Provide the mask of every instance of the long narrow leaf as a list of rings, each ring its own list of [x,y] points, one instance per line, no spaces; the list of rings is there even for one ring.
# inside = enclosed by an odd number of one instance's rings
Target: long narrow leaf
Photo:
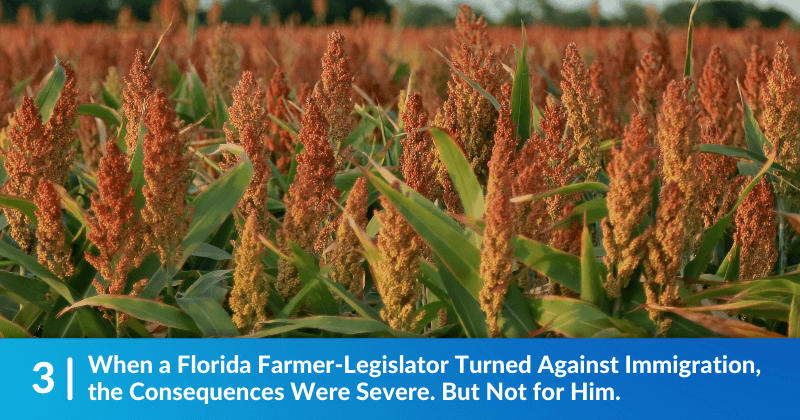
[[[518,148],[521,148],[530,137],[531,115],[530,84],[530,79],[529,68],[527,62],[527,44],[525,28],[523,25],[522,30],[523,45],[521,51],[515,49],[517,64],[512,90],[511,108],[512,112],[512,120],[516,127],[516,131],[520,138],[520,143]]]
[[[178,304],[194,321],[205,337],[234,337],[238,335],[236,327],[228,314],[219,303],[210,298],[176,298]]]
[[[77,302],[64,310],[60,315],[72,310],[85,306],[101,307],[118,311],[129,315],[135,318],[163,325],[169,327],[200,333],[201,331],[193,320],[187,313],[180,309],[166,304],[136,297],[124,295],[102,295],[91,297]]]
[[[440,156],[461,199],[465,214],[470,217],[476,218],[482,218],[484,210],[484,199],[483,190],[469,163],[465,155],[448,134],[441,130],[436,128],[431,128],[430,131]]]

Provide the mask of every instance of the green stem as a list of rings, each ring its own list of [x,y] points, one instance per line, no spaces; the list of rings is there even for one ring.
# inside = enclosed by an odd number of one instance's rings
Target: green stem
[[[779,197],[777,201],[777,205],[779,212],[778,241],[778,247],[779,255],[778,274],[781,275],[785,273],[787,264],[786,223],[786,219],[780,214],[786,211],[786,205],[784,197]]]
[[[173,278],[177,271],[171,264],[167,263],[162,266],[167,278],[167,296],[174,298],[175,296],[172,283],[173,282]],[[168,326],[167,331],[166,338],[172,338],[172,328]]]
[[[115,320],[116,328],[117,338],[123,338],[122,329],[122,327],[120,323],[120,316],[118,312],[115,315]]]

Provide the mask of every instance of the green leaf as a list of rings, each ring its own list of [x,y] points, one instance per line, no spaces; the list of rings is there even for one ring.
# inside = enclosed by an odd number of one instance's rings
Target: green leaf
[[[0,271],[0,288],[15,294],[28,302],[32,303],[42,309],[46,311],[50,309],[53,305],[46,299],[50,289],[48,284],[36,278],[30,278],[22,276],[5,271]]]
[[[692,77],[692,55],[693,33],[693,17],[696,11],[699,1],[697,0],[694,5],[691,11],[689,19],[688,30],[687,42],[685,63],[684,76],[688,77]]]
[[[752,324],[729,318],[720,317],[713,315],[700,313],[682,308],[672,307],[667,307],[656,305],[648,305],[651,307],[658,310],[671,312],[679,316],[725,336],[737,338],[782,338],[783,336],[779,334],[765,329]]]
[[[33,337],[26,329],[1,315],[0,316],[0,337],[5,338],[31,338]]]
[[[790,338],[800,338],[800,295],[797,293],[793,293],[791,302],[789,314],[788,331],[787,336]]]
[[[195,249],[191,255],[198,257],[209,258],[218,261],[231,260],[233,259],[233,255],[208,243],[200,243]]]
[[[581,288],[581,260],[576,256],[557,250],[539,242],[521,236],[517,236],[514,241],[515,257],[538,273],[548,278],[573,291],[580,292]]]
[[[724,281],[734,282],[739,280],[740,266],[740,246],[737,244],[731,248],[717,271],[717,276],[722,277]]]
[[[58,313],[70,304],[65,298],[60,297],[53,306],[44,321],[41,333],[41,337],[46,338],[80,338],[86,335],[79,321],[77,310],[57,318]],[[83,258],[75,267],[75,274],[66,283],[80,294],[75,296],[76,301],[77,300],[96,295],[96,290],[92,283],[97,273],[95,268]],[[94,310],[87,307],[86,310]]]
[[[483,218],[484,208],[484,199],[483,190],[468,161],[465,155],[448,134],[443,131],[436,128],[431,128],[430,131],[440,156],[461,199],[464,209],[465,215],[478,219]]]
[[[104,103],[109,107],[115,110],[118,110],[122,108],[121,102],[119,98],[118,98],[106,88],[105,84],[103,85],[102,98]]]
[[[563,93],[562,91],[555,83],[547,72],[547,71],[540,67],[537,67],[537,70],[542,78],[544,79],[547,85],[547,92],[551,94],[557,98],[561,97]]]
[[[113,109],[105,105],[93,103],[86,103],[78,105],[78,113],[81,115],[92,116],[112,123],[118,126],[122,125],[122,120]]]
[[[700,144],[701,152],[718,154],[748,161],[746,162],[739,162],[740,170],[742,164],[756,164],[762,166],[767,162],[767,158],[762,155],[757,154],[750,151],[730,146],[710,144]],[[800,182],[800,175],[789,171],[774,161],[767,171],[779,174],[784,177],[796,181]],[[755,176],[758,171],[758,167],[756,167],[751,176]]]
[[[250,337],[264,337],[271,336],[303,328],[309,328],[349,335],[360,334],[377,334],[381,336],[409,338],[416,338],[420,337],[419,335],[390,328],[389,326],[381,322],[369,319],[333,316],[313,316],[313,317],[294,319],[283,319],[270,321],[264,324],[271,326],[274,325],[287,324],[276,328],[271,328],[252,335]]]
[[[542,296],[529,299],[534,319],[548,331],[555,331],[568,337],[581,338],[588,338],[601,334],[605,336],[610,328],[617,330],[619,336],[626,334],[638,337],[647,336],[645,331],[624,320],[614,319],[592,304],[579,300],[556,296]]]
[[[55,275],[42,265],[34,258],[26,254],[20,250],[4,242],[0,241],[0,254],[6,258],[17,263],[25,268],[47,284],[70,303],[74,303],[74,294],[70,287],[58,279]]]
[[[233,270],[219,270],[204,274],[197,280],[184,292],[183,296],[189,298],[200,298],[205,297],[212,298],[219,302],[223,300],[228,290],[226,279],[230,278],[229,273]]]
[[[192,66],[188,78],[191,96],[192,115],[194,118],[194,122],[198,122],[204,117],[209,114],[209,106],[203,84],[196,69]],[[207,119],[203,121],[203,125],[209,128],[213,128],[213,124]]]
[[[169,31],[172,25],[172,20],[169,25],[164,31],[160,37],[156,45],[152,51],[148,59],[148,67],[152,67],[159,53],[161,45],[165,37]]]
[[[595,258],[592,238],[588,228],[588,225],[584,219],[581,249],[581,281],[580,296],[581,300],[588,302],[599,308],[606,309],[606,298],[600,273],[597,269],[598,264]]]
[[[75,303],[64,310],[61,314],[71,310],[86,306],[100,307],[115,310],[135,318],[169,327],[200,333],[201,332],[197,325],[189,315],[181,309],[162,303],[154,301],[126,295],[100,295],[87,298]]]
[[[513,83],[511,103],[512,116],[512,120],[516,127],[516,131],[520,138],[520,142],[518,146],[518,151],[530,137],[531,115],[530,84],[530,78],[529,69],[526,58],[527,56],[527,42],[526,37],[525,28],[523,25],[522,32],[523,45],[521,51],[515,49],[517,61],[517,67]]]
[[[739,91],[743,110],[743,116],[746,141],[750,152],[764,158],[764,145],[768,142],[757,121],[752,111],[752,109],[747,102],[744,97],[741,86],[737,78],[737,87]]]
[[[427,200],[405,184],[401,182],[388,171],[370,159],[370,161],[385,179],[393,184],[397,183],[401,191],[397,191],[370,172],[364,171],[365,175],[376,188],[388,199],[429,246],[442,263],[473,297],[477,300],[484,281],[480,278],[480,249],[470,241],[469,235],[457,223],[434,204]],[[507,336],[514,336],[533,327],[528,311],[522,309],[513,296],[504,303],[502,327]]]
[[[584,218],[584,214],[586,219],[587,223],[595,223],[600,221],[608,215],[605,197],[599,197],[582,203],[574,207],[573,211],[567,216],[563,218],[558,222],[551,226],[548,230],[555,230],[567,228],[576,222],[580,223]]]
[[[82,307],[75,310],[82,332],[89,338],[116,338],[116,330],[110,321],[102,316],[101,313],[93,308],[87,307]]]
[[[579,192],[596,191],[605,192],[609,191],[608,186],[600,182],[591,182],[587,181],[587,182],[576,183],[557,188],[538,194],[531,194],[515,197],[511,201],[515,203],[519,203],[538,200],[559,195]]]
[[[482,286],[482,281],[479,274],[480,250],[468,240],[466,232],[454,221],[441,210],[406,185],[401,184],[402,193],[395,190],[372,173],[365,171],[365,175],[376,188],[391,202],[454,275],[473,296],[477,296]],[[383,177],[392,176],[381,171]],[[394,183],[395,178],[390,181]]]
[[[293,256],[290,260],[298,269],[298,273],[303,284],[306,285],[313,282],[318,283],[317,287],[313,288],[309,296],[311,299],[309,304],[313,313],[329,315],[339,315],[339,310],[338,305],[335,300],[329,289],[316,279],[320,271],[318,262],[295,243],[289,241],[289,243]]]
[[[693,260],[688,263],[684,271],[684,279],[699,279],[704,272],[711,258],[714,249],[719,241],[723,236],[726,229],[737,209],[744,199],[760,180],[761,176],[768,170],[774,160],[776,155],[774,149],[773,151],[765,164],[758,173],[744,189],[737,201],[728,213],[721,218],[705,232],[700,248],[697,251]]]
[[[0,207],[12,209],[20,211],[34,223],[37,223],[37,218],[35,214],[37,208],[36,204],[29,200],[22,198],[0,193]]]
[[[236,327],[228,314],[219,303],[210,298],[176,298],[178,304],[194,321],[202,332],[205,337],[235,337],[239,335]]]
[[[56,57],[56,63],[47,81],[42,90],[36,98],[35,103],[39,110],[42,118],[42,122],[46,123],[49,119],[59,98],[66,81],[66,77],[64,69]]]
[[[215,104],[215,114],[216,126],[215,128],[219,129],[223,129],[225,123],[229,121],[230,117],[228,109],[225,102],[218,93],[217,93]],[[277,171],[273,172],[277,174]]]
[[[194,209],[194,216],[188,232],[183,241],[184,252],[182,260],[186,260],[195,250],[220,225],[235,208],[252,180],[253,174],[253,166],[249,159],[245,159],[217,180],[191,202]]]
[[[439,268],[438,272],[457,316],[468,338],[488,338],[488,333],[485,315],[481,308],[480,304],[464,287],[441,262],[438,257],[433,258]]]
[[[531,103],[531,119],[532,125],[536,131],[542,134],[541,126],[541,122],[544,118],[544,117],[541,111],[535,103]]]

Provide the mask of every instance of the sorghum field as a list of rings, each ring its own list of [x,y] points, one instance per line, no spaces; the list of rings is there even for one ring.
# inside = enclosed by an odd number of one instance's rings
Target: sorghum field
[[[138,24],[122,17],[116,26],[33,23],[0,26],[0,144],[2,148],[0,243],[0,335],[7,337],[796,337],[800,332],[800,132],[800,90],[796,65],[800,36],[788,28],[731,30],[702,27],[629,29],[617,28],[490,27],[463,6],[453,27],[411,29],[367,19],[350,26],[226,26],[209,14],[210,26],[196,28],[183,22]]]

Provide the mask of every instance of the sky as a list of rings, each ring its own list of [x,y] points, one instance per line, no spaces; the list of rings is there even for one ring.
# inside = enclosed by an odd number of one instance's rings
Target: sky
[[[517,1],[513,0],[426,0],[421,2],[435,3],[450,9],[455,9],[459,4],[466,3],[480,8],[486,12],[489,17],[496,20],[502,17]],[[627,2],[637,2],[643,4],[655,4],[659,10],[663,8],[663,6],[673,1],[666,0],[598,0],[601,14],[608,16],[612,16],[618,14],[622,10],[621,5]],[[796,17],[800,17],[800,0],[750,0],[750,1],[763,7],[776,6],[786,11]],[[567,10],[582,7],[587,7],[591,2],[591,0],[551,0],[551,3]],[[518,2],[523,5],[530,2],[527,0],[519,0]]]

